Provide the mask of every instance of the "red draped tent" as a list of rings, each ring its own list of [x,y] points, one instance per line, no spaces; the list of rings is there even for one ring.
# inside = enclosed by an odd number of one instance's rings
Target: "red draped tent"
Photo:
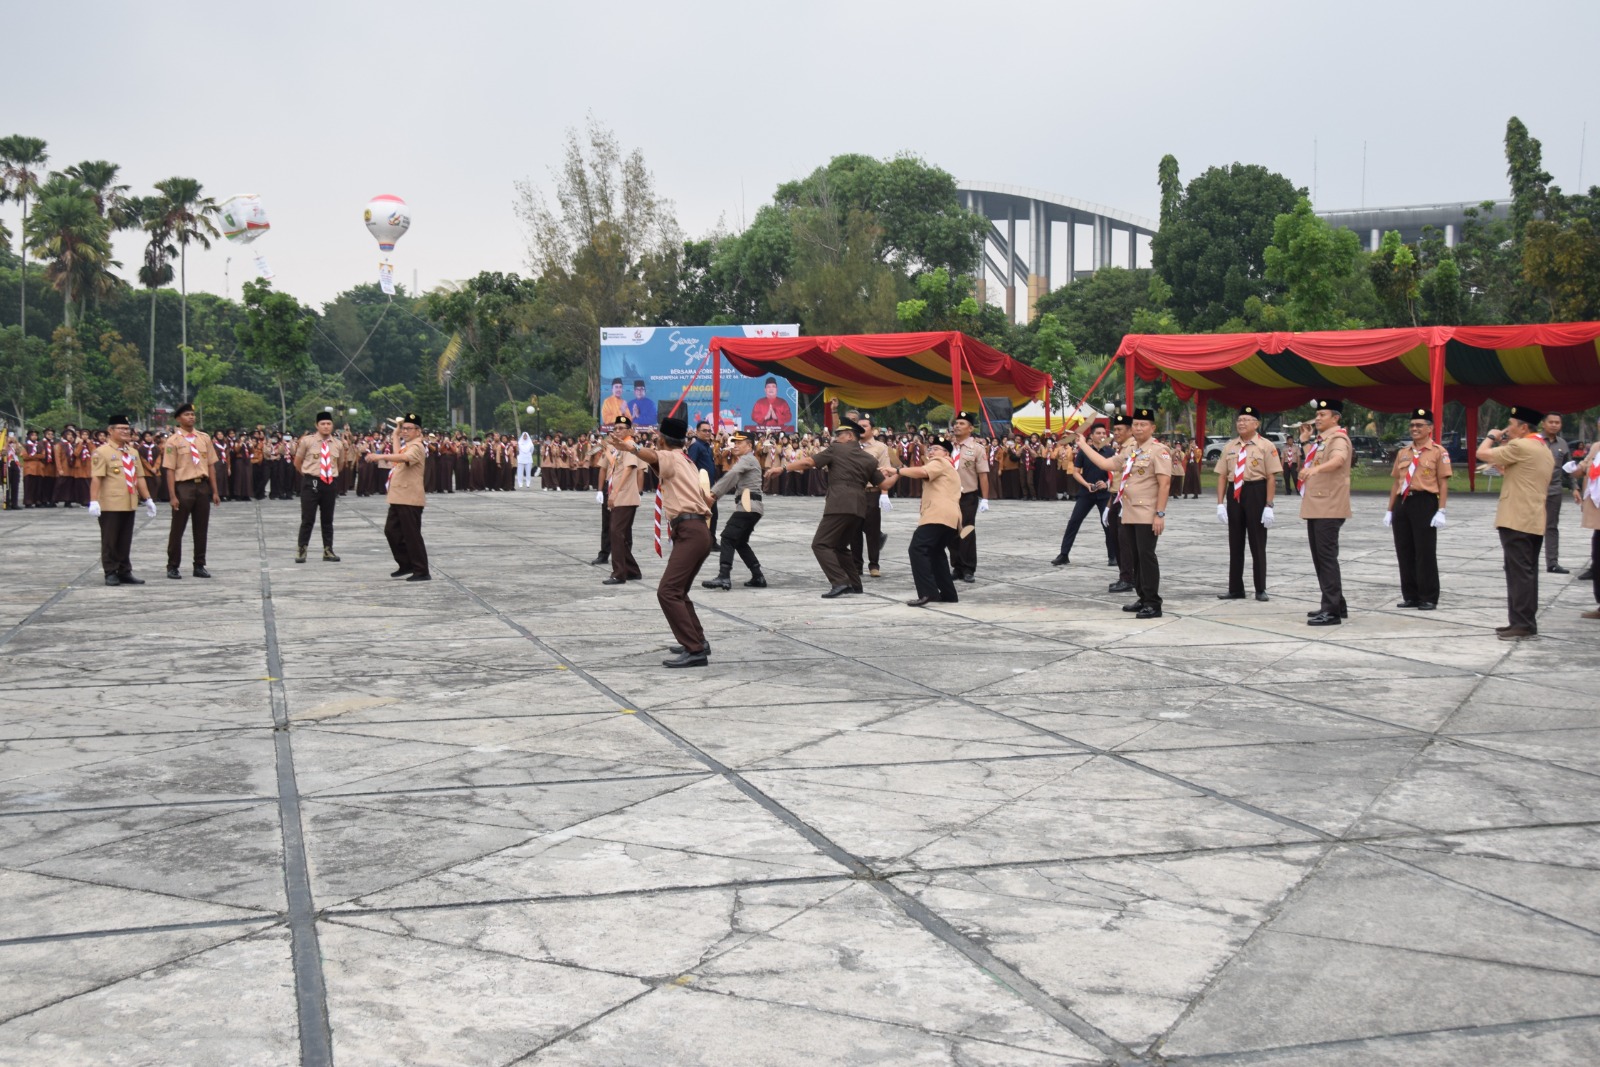
[[[961,410],[968,389],[980,399],[1006,398],[1016,402],[1048,397],[1052,384],[1050,377],[961,332],[922,332],[894,334],[811,336],[791,338],[714,337],[710,342],[711,356],[719,365],[713,370],[714,409],[720,410],[720,360],[724,357],[744,376],[778,375],[786,378],[799,392],[839,400],[859,407],[878,408],[903,399],[917,404],[931,397]]]
[[[1288,410],[1318,397],[1338,397],[1378,411],[1397,412],[1420,406],[1432,408],[1439,418],[1446,400],[1463,402],[1468,416],[1468,437],[1477,440],[1477,407],[1487,400],[1551,411],[1577,412],[1600,404],[1600,322],[1509,326],[1454,326],[1290,333],[1166,335],[1126,335],[1115,355],[1126,364],[1126,402],[1132,406],[1135,379],[1167,381],[1181,399],[1197,399],[1197,436],[1204,437],[1205,400],[1214,399],[1231,408],[1249,403],[1267,411]]]

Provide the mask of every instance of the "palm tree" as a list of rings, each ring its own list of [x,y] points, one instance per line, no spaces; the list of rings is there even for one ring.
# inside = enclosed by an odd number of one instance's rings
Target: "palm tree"
[[[0,139],[0,201],[17,200],[22,204],[23,239],[20,243],[22,258],[20,327],[26,337],[27,242],[26,234],[29,211],[28,206],[30,195],[38,188],[40,171],[48,160],[47,144],[44,140],[20,135],[11,135]]]
[[[131,187],[116,182],[120,168],[117,164],[101,160],[83,162],[65,169],[64,174],[77,180],[91,192],[98,212],[116,230],[128,229],[142,224],[135,202],[126,195]]]
[[[63,296],[64,326],[73,327],[76,302],[87,297],[111,262],[110,227],[97,210],[91,193],[80,181],[60,174],[53,174],[37,191],[37,203],[24,232],[26,246],[51,260],[46,270],[46,277]]]
[[[135,198],[130,202],[139,213],[148,237],[144,253],[144,261],[138,272],[139,283],[150,290],[151,300],[149,323],[150,342],[148,351],[149,379],[153,390],[155,382],[155,344],[157,289],[172,282],[175,272],[169,260],[179,251],[171,242],[171,232],[164,224],[162,212],[163,200],[159,197]]]
[[[161,195],[159,214],[160,223],[166,230],[171,240],[176,241],[179,251],[180,305],[182,310],[181,329],[181,345],[187,350],[186,277],[186,251],[189,243],[194,242],[209,250],[211,238],[221,236],[212,219],[218,214],[218,207],[212,198],[203,196],[201,183],[191,178],[174,177],[156,183],[155,187]],[[188,401],[187,380],[187,359],[185,353],[182,386],[183,400]]]

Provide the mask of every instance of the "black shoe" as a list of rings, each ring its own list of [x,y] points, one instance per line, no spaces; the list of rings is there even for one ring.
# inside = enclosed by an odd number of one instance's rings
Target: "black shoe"
[[[1265,602],[1269,601],[1269,596],[1264,591],[1255,593],[1255,599],[1259,602]]]
[[[1146,607],[1143,601],[1137,601],[1131,604],[1124,605],[1122,609],[1125,612],[1136,612],[1141,611]]]
[[[1417,609],[1427,611],[1436,610],[1436,602],[1422,601],[1416,604]]]
[[[174,567],[169,567],[166,572],[166,576],[170,579],[181,579],[182,576],[178,568]]]
[[[924,607],[934,599],[931,597],[923,596],[906,602],[906,606],[919,607]]]
[[[1140,620],[1158,618],[1162,617],[1162,611],[1160,607],[1150,606],[1143,606],[1137,613],[1135,618]]]
[[[307,550],[308,546],[304,545],[298,545],[295,560],[296,564],[305,564],[307,557]]]
[[[864,595],[864,587],[860,585],[852,585],[849,590],[852,595]]]
[[[686,650],[673,658],[662,661],[663,666],[670,668],[703,667],[708,665],[708,651],[690,652]]]
[[[958,577],[960,581],[970,584],[975,583],[975,575],[971,574],[964,574]]]
[[[107,586],[119,586],[123,584],[121,580],[115,573],[105,575],[103,583]]]
[[[137,578],[130,573],[124,573],[117,576],[121,584],[130,585],[141,585],[145,584],[144,580]]]
[[[1570,573],[1567,569],[1557,564],[1555,565],[1547,566],[1547,572],[1557,574],[1566,574]]]
[[[1578,580],[1583,581],[1591,581],[1593,578],[1593,570],[1592,567],[1586,568],[1578,575]]]
[[[625,584],[625,579],[618,578],[613,576],[602,581],[601,585],[612,586]]]
[[[609,565],[609,557],[605,554],[600,554],[594,559],[590,561],[590,565]]]
[[[1112,567],[1116,567],[1119,565],[1119,561],[1115,559],[1108,559],[1107,566]]]
[[[1060,554],[1051,561],[1051,566],[1061,566],[1066,565],[1070,562],[1068,556],[1064,554]]]
[[[1133,585],[1127,582],[1119,581],[1108,586],[1108,592],[1127,592],[1133,590]]]
[[[719,575],[701,583],[703,588],[714,589],[731,590],[731,580],[729,575]]]
[[[1348,617],[1348,609],[1343,609],[1331,612],[1320,608],[1306,612],[1308,618],[1314,617],[1324,614],[1333,614],[1342,619]]]
[[[1419,604],[1417,600],[1405,599],[1396,603],[1395,607],[1401,609],[1417,608]]]
[[[1217,599],[1224,600],[1245,599],[1246,595],[1242,592],[1237,594],[1227,593],[1217,594]]]
[[[1327,612],[1319,612],[1308,617],[1308,625],[1313,626],[1323,626],[1338,625],[1342,622],[1340,616],[1335,613]]]
[[[829,591],[821,595],[821,598],[828,599],[834,599],[852,592],[850,586],[846,585],[834,585],[830,587]]]
[[[397,578],[404,577],[413,573],[412,569],[408,568],[401,568],[391,573],[390,578]]]
[[[677,644],[669,645],[669,651],[675,654],[683,654],[686,650],[684,646]],[[702,652],[708,654],[712,650],[708,639],[706,640]]]
[[[193,576],[200,578],[208,578],[212,577],[208,570],[202,565],[195,565],[192,570]]]
[[[752,578],[743,584],[747,587],[754,588],[766,588],[768,584],[763,575],[759,574],[754,574]]]
[[[430,581],[432,575],[428,572],[413,573],[404,580],[409,582]]]

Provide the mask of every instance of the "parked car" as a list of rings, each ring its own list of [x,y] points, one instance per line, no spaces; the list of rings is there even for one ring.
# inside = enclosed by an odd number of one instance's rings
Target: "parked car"
[[[1350,435],[1354,458],[1357,461],[1390,462],[1398,450],[1386,446],[1378,437],[1367,435]]]

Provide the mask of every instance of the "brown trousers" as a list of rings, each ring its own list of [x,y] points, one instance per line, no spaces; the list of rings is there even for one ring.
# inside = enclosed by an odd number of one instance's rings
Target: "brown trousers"
[[[172,518],[167,549],[167,565],[169,570],[179,568],[181,564],[183,539],[186,526],[193,516],[193,565],[200,568],[206,565],[209,514],[212,502],[212,485],[209,479],[191,479],[175,482],[176,499],[173,503]]]
[[[633,553],[633,527],[637,506],[627,507],[612,507],[608,512],[609,546],[613,578],[625,580],[638,580],[642,578],[642,573]]]
[[[677,643],[687,650],[700,651],[706,648],[705,636],[689,593],[702,565],[711,552],[711,534],[703,516],[680,516],[672,525],[672,550],[658,587],[658,602]],[[614,542],[613,549],[614,558],[618,547]]]
[[[811,545],[815,556],[831,586],[862,587],[860,562],[853,557],[851,549],[858,538],[863,524],[862,517],[853,513],[825,513],[819,523]]]

